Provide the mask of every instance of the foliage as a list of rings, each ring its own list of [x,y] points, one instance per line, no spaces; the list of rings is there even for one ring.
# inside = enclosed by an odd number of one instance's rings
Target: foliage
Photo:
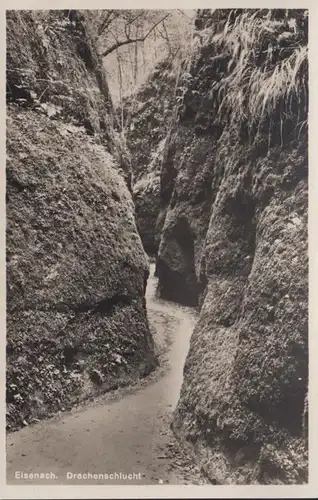
[[[104,65],[108,76],[108,80],[113,99],[116,104],[129,95],[133,94],[141,84],[145,82],[151,71],[159,62],[167,59],[171,61],[176,57],[183,58],[191,36],[195,11],[163,10],[127,10],[113,11],[111,22],[101,34],[99,40],[100,54],[107,53],[104,59]],[[101,26],[111,11],[97,11],[95,24]],[[138,43],[132,42],[139,39]]]
[[[199,46],[200,52],[204,49],[210,50],[210,66],[221,73],[222,78],[215,78],[210,90],[210,97],[213,109],[217,115],[217,121],[221,124],[229,124],[231,129],[239,124],[246,123],[250,137],[257,135],[265,124],[271,130],[272,125],[280,121],[281,130],[288,121],[293,120],[293,127],[299,134],[305,130],[307,121],[308,101],[307,81],[308,77],[307,59],[308,55],[308,12],[304,10],[282,10],[251,9],[245,10],[215,12],[215,24],[205,29],[201,36],[203,47]],[[223,14],[223,23],[220,23],[220,18]]]

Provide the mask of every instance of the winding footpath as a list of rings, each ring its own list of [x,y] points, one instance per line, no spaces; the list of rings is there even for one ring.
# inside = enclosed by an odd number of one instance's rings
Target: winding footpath
[[[45,420],[8,435],[7,440],[7,484],[181,484],[201,484],[205,482],[186,448],[182,449],[171,433],[170,426],[172,414],[178,400],[182,379],[184,363],[189,346],[190,337],[196,320],[196,314],[192,309],[158,299],[156,295],[156,281],[153,263],[146,293],[149,320],[154,333],[154,337],[162,366],[147,381],[143,381],[120,394],[108,394],[96,401],[54,418]],[[55,479],[20,479],[15,477],[21,473],[50,473]],[[89,478],[82,479],[74,475],[80,473],[100,474],[99,479]],[[126,474],[134,475],[127,478]]]

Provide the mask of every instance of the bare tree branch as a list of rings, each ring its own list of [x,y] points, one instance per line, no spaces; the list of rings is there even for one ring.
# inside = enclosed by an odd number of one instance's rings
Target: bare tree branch
[[[163,22],[162,24],[165,32],[166,38],[166,40],[169,41],[169,37],[166,25],[164,21]]]
[[[140,13],[133,18],[127,22],[127,25],[129,25],[133,23],[140,17],[144,14],[144,13],[143,9]]]
[[[122,46],[133,43],[142,42],[144,42],[148,37],[155,29],[158,25],[164,21],[167,17],[171,15],[171,13],[168,13],[150,28],[148,32],[142,37],[137,38],[133,39],[128,36],[126,39],[127,40],[119,41],[115,44],[114,44],[103,52],[101,53],[101,57],[105,57],[114,51]]]
[[[127,22],[124,27],[127,40],[128,39],[130,39],[131,29],[132,24],[136,21],[142,16],[143,16],[145,11],[143,10],[141,10],[136,16],[127,21]],[[137,22],[137,32],[138,30],[139,25]]]
[[[102,22],[98,29],[98,35],[100,36],[104,30],[107,25],[108,21],[111,16],[113,12],[113,10],[109,10],[105,18]]]
[[[169,56],[170,58],[170,62],[172,62],[180,50],[180,45],[179,48],[178,46],[176,50],[172,55],[172,51]]]
[[[110,10],[106,16],[106,17],[100,26],[98,30],[98,36],[101,36],[102,34],[106,29],[119,15],[119,13],[117,13],[113,10]],[[113,13],[115,15],[112,17]]]
[[[157,30],[162,38],[168,43],[170,43],[170,41],[168,33],[164,22],[162,23],[163,31],[161,31],[158,27]]]
[[[189,19],[193,19],[194,16],[190,17],[184,13],[184,11],[180,9],[177,9],[178,13],[179,12],[184,16]]]
[[[114,33],[110,28],[109,31],[109,32],[113,37],[116,41],[116,43],[119,43],[119,41],[115,34]]]
[[[164,29],[165,35],[165,37],[164,37],[166,41],[168,46],[169,56],[171,55],[171,45],[170,40],[166,26],[164,20],[162,24]]]
[[[126,23],[124,28],[126,37],[128,39],[130,39],[131,25],[128,23]]]

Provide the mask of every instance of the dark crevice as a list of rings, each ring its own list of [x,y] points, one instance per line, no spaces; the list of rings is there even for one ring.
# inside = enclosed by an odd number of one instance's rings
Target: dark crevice
[[[144,286],[143,288],[144,292],[144,296],[146,293],[147,284],[150,273],[148,269],[147,268],[144,272],[144,280],[143,284]]]
[[[123,294],[118,294],[109,298],[109,297],[103,299],[96,304],[92,304],[88,302],[84,302],[77,305],[70,305],[63,303],[57,305],[57,310],[62,308],[62,312],[72,311],[76,313],[84,313],[89,312],[92,314],[98,313],[103,315],[104,314],[112,314],[115,307],[121,307],[132,304],[133,297]]]
[[[11,172],[7,170],[6,174],[6,178],[8,186],[7,185],[7,190],[13,189],[18,192],[22,192],[26,189],[28,189],[32,190],[36,189],[37,185],[33,183],[26,183],[22,181]],[[8,195],[10,194],[8,191]]]
[[[112,297],[109,299],[104,299],[92,310],[101,314],[107,314],[111,312],[116,306],[120,306],[120,307],[128,305],[131,305],[133,299],[131,296],[120,294],[122,295],[116,295]]]
[[[68,366],[70,366],[73,362],[75,358],[79,351],[79,347],[77,346],[65,346],[63,352],[65,365]]]
[[[30,90],[26,85],[19,84],[18,82],[14,82],[8,75],[6,85],[6,98],[7,102],[20,102],[21,104],[28,105],[32,104],[33,101]]]
[[[129,295],[122,294],[118,294],[108,298],[102,299],[101,301],[95,304],[85,302],[75,305],[64,302],[57,303],[55,306],[42,307],[28,307],[23,309],[24,312],[29,311],[46,312],[56,312],[64,314],[75,313],[75,314],[86,313],[94,314],[109,315],[113,313],[116,307],[124,307],[133,303],[134,299],[141,299],[144,297],[133,297]],[[15,312],[16,308],[10,310],[11,314]]]
[[[156,266],[156,272],[159,279],[159,292],[161,297],[168,300],[175,301],[188,306],[198,306],[199,292],[194,263],[194,236],[186,218],[179,220],[178,225],[174,228],[173,239],[177,244],[180,250],[181,254],[179,258],[182,259],[182,265],[179,266],[180,262],[174,266],[169,264],[159,255]]]

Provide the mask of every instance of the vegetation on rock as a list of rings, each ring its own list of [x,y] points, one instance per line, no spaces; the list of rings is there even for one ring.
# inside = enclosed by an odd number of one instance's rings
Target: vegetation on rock
[[[168,61],[157,65],[149,78],[134,98],[127,99],[125,107],[125,120],[130,124],[125,134],[131,160],[131,165],[133,180],[133,196],[135,204],[137,226],[145,249],[150,254],[156,254],[158,249],[158,238],[156,238],[156,224],[160,209],[160,176],[162,155],[167,135],[172,118],[172,112],[175,99],[176,77],[174,66]]]
[[[152,339],[148,326],[144,295],[148,272],[148,263],[135,224],[133,202],[118,163],[112,123],[114,114],[100,60],[95,50],[93,27],[83,12],[43,11],[7,11],[7,233],[7,428],[11,430],[70,407],[84,399],[131,382],[149,373],[156,365]]]
[[[199,10],[190,57],[184,61],[179,87],[176,118],[167,138],[161,172],[162,229],[157,262],[160,296],[185,303],[200,305],[200,318],[193,334],[184,372],[184,382],[174,420],[175,432],[192,442],[209,477],[217,483],[299,483],[307,481],[307,452],[304,407],[308,381],[307,306],[307,114],[308,104],[307,33],[308,13],[304,10]]]

